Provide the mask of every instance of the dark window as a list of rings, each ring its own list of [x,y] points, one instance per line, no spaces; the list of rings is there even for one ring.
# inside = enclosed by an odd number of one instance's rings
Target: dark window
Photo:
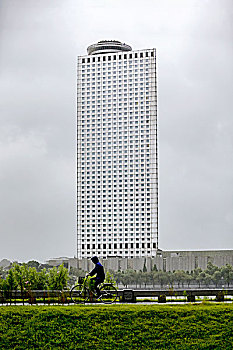
[[[95,62],[95,58],[93,58],[93,62]]]
[[[124,53],[124,59],[128,58],[127,57],[126,53],[125,55]]]
[[[90,63],[90,58],[89,59],[88,57],[87,62]]]
[[[154,51],[151,52],[151,57],[154,57]]]
[[[143,53],[140,53],[140,57],[142,58],[143,57]]]
[[[116,55],[115,56],[114,54],[113,59],[116,60]]]
[[[85,59],[83,57],[82,62],[83,63],[85,63]]]
[[[129,58],[132,58],[132,54],[131,55],[130,53]]]
[[[106,59],[105,55],[104,57],[103,55],[103,61],[107,60]]]
[[[111,60],[111,56],[108,56],[108,60],[110,61]]]
[[[146,52],[146,57],[148,57],[148,52]]]
[[[136,54],[135,52],[135,58],[139,57],[138,56],[137,52]]]

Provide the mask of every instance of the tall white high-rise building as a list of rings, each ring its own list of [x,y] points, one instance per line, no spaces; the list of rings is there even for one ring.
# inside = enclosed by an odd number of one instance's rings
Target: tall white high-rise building
[[[97,255],[104,258],[113,256],[132,257],[155,256],[158,245],[158,163],[157,140],[157,99],[156,76],[156,49],[149,49],[132,51],[131,46],[115,41],[102,41],[88,47],[88,55],[78,57],[77,114],[77,255],[79,259]]]

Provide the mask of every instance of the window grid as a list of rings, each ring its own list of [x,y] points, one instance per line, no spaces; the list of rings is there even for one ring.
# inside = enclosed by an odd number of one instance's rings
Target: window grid
[[[157,133],[155,63],[155,50],[127,53],[126,58],[119,59],[120,54],[113,54],[79,57],[78,68],[78,200],[78,258],[89,257],[95,253],[103,257],[111,255],[120,255],[124,257],[141,256],[152,256],[156,252],[158,236],[157,213],[158,203],[157,199],[158,187],[156,141]],[[109,246],[114,241],[115,247]],[[127,245],[132,241],[130,249]]]

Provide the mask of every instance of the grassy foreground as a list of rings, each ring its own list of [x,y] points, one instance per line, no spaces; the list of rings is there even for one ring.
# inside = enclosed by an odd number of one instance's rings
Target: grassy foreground
[[[233,349],[233,304],[219,305],[200,304],[190,305],[118,305],[104,306],[100,305],[90,306],[6,306],[0,307],[0,349],[112,349],[228,349]]]

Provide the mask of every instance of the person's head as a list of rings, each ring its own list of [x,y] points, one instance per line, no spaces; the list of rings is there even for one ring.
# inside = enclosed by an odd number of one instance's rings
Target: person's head
[[[99,260],[97,256],[93,256],[91,259],[91,261],[95,264],[99,262]]]

